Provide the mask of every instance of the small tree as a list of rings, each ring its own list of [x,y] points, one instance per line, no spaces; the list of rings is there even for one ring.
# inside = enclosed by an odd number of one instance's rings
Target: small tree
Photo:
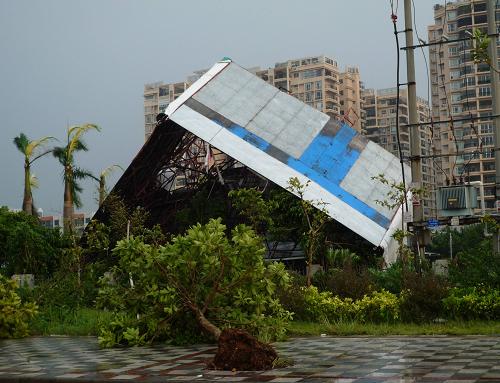
[[[16,147],[24,156],[24,191],[22,208],[25,213],[31,215],[36,215],[36,212],[34,212],[32,191],[33,181],[31,173],[31,165],[40,158],[51,152],[51,150],[44,150],[44,145],[55,138],[46,136],[37,140],[29,140],[27,136],[22,132],[19,136],[15,137],[13,141]]]
[[[372,179],[378,181],[390,188],[385,199],[383,200],[375,200],[376,203],[391,210],[398,208],[404,209],[404,205],[408,204],[407,196],[409,192],[416,198],[420,198],[426,194],[426,190],[422,188],[409,188],[408,190],[403,182],[398,182],[386,178],[384,174],[380,174],[372,177]],[[401,229],[399,229],[394,232],[393,237],[398,243],[398,255],[404,269],[405,269],[408,263],[409,259],[413,257],[414,255],[410,248],[405,245],[405,239],[413,234],[405,230],[404,221],[402,218],[401,225]],[[416,256],[415,258],[415,263],[419,260]],[[418,270],[418,264],[416,264],[417,268]]]
[[[15,281],[8,278],[0,274],[0,339],[9,338],[17,338],[27,336],[29,333],[28,323],[37,313],[37,306],[33,303],[23,302],[16,291],[18,287]]]
[[[332,219],[326,214],[325,203],[322,201],[309,201],[305,199],[305,193],[310,182],[309,180],[303,185],[297,177],[291,177],[288,182],[289,185],[287,189],[298,196],[300,200],[300,204],[302,212],[307,224],[307,231],[302,233],[307,260],[307,286],[311,286],[313,255],[319,247],[323,226]]]
[[[486,63],[494,72],[500,73],[499,69],[496,67],[496,63],[493,63],[488,52],[488,48],[491,41],[491,39],[486,32],[483,32],[479,29],[474,29],[472,37],[474,43],[474,47],[471,51],[471,56],[475,64]],[[496,47],[495,41],[493,42]]]
[[[239,213],[242,216],[247,220],[256,233],[263,234],[265,233],[266,229],[272,227],[273,223],[271,213],[273,201],[265,201],[261,192],[253,188],[243,188],[230,191],[228,194],[231,200],[232,205]]]
[[[110,346],[117,343],[135,344],[163,336],[172,337],[178,326],[170,326],[176,320],[184,325],[193,318],[204,333],[216,339],[220,336],[221,328],[232,327],[244,328],[266,340],[283,334],[284,324],[290,317],[290,313],[284,310],[275,296],[276,287],[287,287],[289,277],[282,264],[265,265],[262,256],[264,251],[260,238],[247,226],[239,225],[233,229],[230,236],[226,236],[226,226],[219,220],[212,219],[205,225],[197,224],[189,229],[185,235],[180,235],[164,246],[150,246],[135,238],[120,241],[113,252],[119,257],[119,264],[112,269],[113,284],[104,283],[100,292],[99,305],[129,314],[129,321],[121,321],[122,325],[103,329],[100,340],[102,345]]]
[[[119,169],[123,171],[124,170],[120,165],[114,164],[113,164],[104,169],[100,174],[98,179],[95,179],[99,182],[98,191],[98,200],[99,206],[102,206],[106,197],[108,193],[107,184],[106,185],[107,179],[114,170]]]
[[[100,130],[98,126],[93,124],[87,124],[79,126],[73,126],[67,129],[67,136],[66,145],[61,147],[57,147],[53,149],[53,154],[59,161],[63,167],[64,187],[64,207],[63,212],[64,230],[66,234],[72,231],[73,222],[74,206],[81,207],[81,203],[79,195],[83,189],[78,182],[86,178],[91,177],[96,178],[88,171],[77,167],[75,163],[75,154],[79,151],[87,151],[88,149],[82,139],[83,134],[91,130]]]

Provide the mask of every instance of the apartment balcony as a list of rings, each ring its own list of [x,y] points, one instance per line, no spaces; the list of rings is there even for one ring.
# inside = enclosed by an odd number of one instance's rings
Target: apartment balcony
[[[337,85],[333,85],[325,84],[325,92],[328,92],[338,96],[340,93],[339,94],[339,89]]]
[[[329,105],[327,104],[325,107],[325,112],[328,114],[335,114],[333,115],[338,116],[340,114],[340,110],[337,106]]]
[[[330,101],[336,103],[334,104],[339,104],[340,102],[339,97],[337,95],[333,95],[326,93],[325,96],[325,101]]]

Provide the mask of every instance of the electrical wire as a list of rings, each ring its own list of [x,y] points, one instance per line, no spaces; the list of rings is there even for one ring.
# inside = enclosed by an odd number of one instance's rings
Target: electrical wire
[[[447,109],[451,120],[449,125],[456,151],[458,152],[458,146],[455,133],[452,112],[445,82],[444,81],[443,67],[444,65],[442,61],[443,49],[443,44],[440,44],[438,53],[439,61],[439,77],[441,81],[441,87],[443,90],[446,101]],[[447,1],[445,1],[444,10],[444,15],[442,25],[442,30],[441,41],[444,41],[443,37],[447,23]],[[450,178],[454,182],[454,172],[456,165],[456,157],[451,170]]]
[[[402,179],[403,189],[406,190],[406,182],[404,164],[401,145],[400,139],[399,118],[400,94],[400,49],[398,33],[397,28],[397,14],[395,13],[393,0],[390,0],[391,8],[391,18],[393,25],[396,47],[397,62],[396,75],[397,86],[396,115],[396,135],[398,150],[399,157],[401,166]],[[408,212],[408,206],[407,193],[404,193],[404,201],[406,212]],[[397,13],[397,7],[396,8]]]
[[[430,138],[429,143],[432,156],[435,154],[434,139],[434,130],[432,108],[430,103],[431,97],[430,93],[431,83],[429,66],[427,57],[423,48],[423,46],[419,46],[424,60],[426,70],[427,86],[427,106],[429,113],[431,121],[429,126],[430,134]],[[448,174],[444,170],[438,163],[435,158],[431,158],[433,165],[432,169],[433,173],[434,181],[430,183],[433,193],[436,193],[436,166],[444,175],[447,183],[449,183]],[[417,39],[421,45],[426,42],[422,39],[421,40],[418,30],[416,19],[416,9],[414,0],[411,0],[413,11],[413,23]]]
[[[471,129],[475,134],[477,138],[477,145],[476,150],[473,151],[468,161],[462,168],[459,174],[460,179],[472,160],[475,159],[476,154],[481,153],[483,145],[482,137],[481,138],[477,129],[474,124],[474,118],[470,108],[469,91],[467,74],[466,53],[466,42],[462,42],[463,62],[463,66],[465,78],[464,77],[466,96],[466,103],[467,109],[471,123]]]

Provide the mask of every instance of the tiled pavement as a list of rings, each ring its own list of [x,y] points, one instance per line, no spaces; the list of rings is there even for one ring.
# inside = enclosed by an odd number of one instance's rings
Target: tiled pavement
[[[281,356],[295,360],[295,366],[263,372],[230,372],[205,370],[205,361],[211,358],[215,349],[212,345],[185,347],[159,346],[136,348],[99,350],[95,338],[47,337],[30,338],[18,340],[0,341],[0,382],[60,382],[69,381],[77,383],[88,382],[113,382],[134,380],[149,382],[186,381],[240,382],[331,382],[344,383],[395,382],[500,383],[500,337],[441,337],[353,337],[339,338],[331,337],[297,338],[275,345]]]

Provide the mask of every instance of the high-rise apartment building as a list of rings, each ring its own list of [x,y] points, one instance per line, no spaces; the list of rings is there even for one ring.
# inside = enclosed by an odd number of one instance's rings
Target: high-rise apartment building
[[[364,89],[364,86],[361,80],[358,67],[347,67],[345,71],[340,73],[339,79],[340,95],[340,113],[346,121],[358,131],[363,132],[364,128],[365,118],[362,93]]]
[[[337,61],[326,56],[316,56],[289,60],[275,64],[274,68],[262,70],[256,70],[255,73],[264,80],[280,89],[287,92],[307,104],[333,117],[342,118],[346,117],[346,121],[357,130],[361,132],[362,127],[361,82],[358,67],[347,67],[345,73],[339,70]]]
[[[311,106],[329,115],[345,120],[358,131],[362,131],[363,119],[361,92],[363,87],[358,68],[349,66],[344,73],[340,71],[336,61],[325,56],[317,56],[297,59],[293,59],[278,63],[271,69],[249,68],[250,71],[272,85],[292,95]],[[145,85],[144,92],[145,133],[147,139],[156,123],[155,118],[157,114],[165,110],[166,106],[177,97],[203,74],[205,70],[195,72],[183,82],[169,84],[160,82]]]
[[[187,89],[192,82],[197,81],[195,80],[191,82],[184,82],[165,84],[167,83],[159,82],[145,85],[144,90],[144,104],[145,126],[145,134],[147,140],[156,124],[156,117],[158,113],[164,112],[169,103],[175,99]]]
[[[392,88],[376,90],[370,89],[363,90],[364,111],[366,115],[365,130],[367,138],[377,143],[399,158],[396,122],[397,88]],[[422,185],[427,192],[422,201],[425,217],[432,217],[436,216],[435,205],[435,171],[432,159],[423,158],[422,163]],[[409,165],[410,149],[410,128],[403,126],[409,123],[407,88],[400,88],[399,121],[399,139],[402,155]],[[426,125],[418,128],[421,144],[421,155],[431,154],[432,134],[430,127]],[[430,112],[427,101],[418,96],[417,103],[419,122],[430,121]]]
[[[491,82],[490,69],[487,63],[474,63],[472,52],[474,45],[472,34],[475,28],[487,33],[486,1],[459,0],[434,7],[434,24],[428,27],[429,43],[440,43],[429,47],[431,90],[432,88],[432,116],[435,121],[454,120],[446,124],[435,125],[434,130],[435,153],[444,155],[436,159],[439,165],[436,170],[438,184],[443,185],[450,183],[464,181],[480,181],[484,184],[486,208],[493,209],[495,201],[494,190],[495,177],[493,123],[490,118],[492,114]],[[500,6],[497,2],[496,20],[500,20]],[[485,119],[460,121],[471,117],[481,117]]]

